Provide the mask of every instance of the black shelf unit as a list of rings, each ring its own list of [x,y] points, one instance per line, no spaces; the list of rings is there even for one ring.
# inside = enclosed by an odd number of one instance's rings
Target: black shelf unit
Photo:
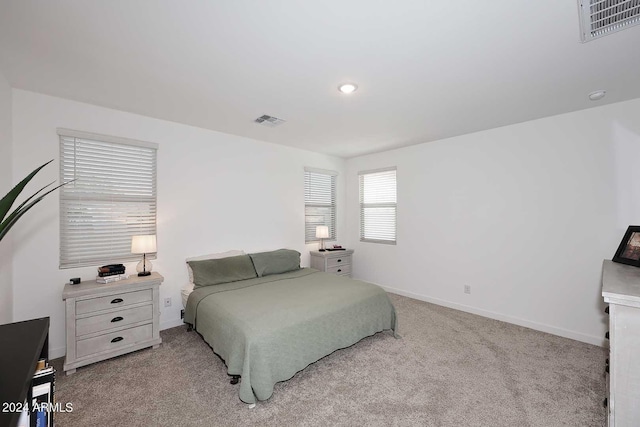
[[[49,317],[1,325],[0,326],[0,388],[0,403],[14,403],[22,405],[27,398],[32,382],[38,360],[43,359],[48,360],[48,347]],[[0,427],[12,427],[16,426],[20,417],[20,412],[0,412]]]

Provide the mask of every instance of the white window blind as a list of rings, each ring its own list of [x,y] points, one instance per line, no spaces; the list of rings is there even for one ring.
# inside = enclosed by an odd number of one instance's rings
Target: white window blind
[[[75,181],[60,188],[60,268],[67,268],[138,260],[139,256],[131,253],[131,238],[135,235],[156,235],[156,175],[157,145],[148,143],[63,129],[58,129],[60,140],[60,182]]]
[[[328,226],[330,238],[324,240],[336,240],[336,186],[337,172],[309,168],[305,168],[305,179],[304,183],[305,193],[305,243],[316,242],[320,240],[316,237],[316,226],[323,225]]]
[[[359,172],[360,213],[360,241],[379,243],[396,244],[396,234],[397,200],[396,167],[380,170]]]

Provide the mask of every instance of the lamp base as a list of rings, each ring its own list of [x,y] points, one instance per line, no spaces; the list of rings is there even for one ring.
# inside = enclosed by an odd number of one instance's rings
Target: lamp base
[[[147,273],[151,272],[153,267],[151,261],[145,257],[143,257],[143,259],[138,263],[136,267],[136,271],[139,273],[144,272],[146,271]]]
[[[136,275],[141,276],[147,276],[151,275],[151,272],[149,271],[142,271],[144,272],[140,272]]]
[[[318,250],[321,252],[324,252],[325,251],[324,238],[320,238],[320,242],[321,240],[320,246]]]

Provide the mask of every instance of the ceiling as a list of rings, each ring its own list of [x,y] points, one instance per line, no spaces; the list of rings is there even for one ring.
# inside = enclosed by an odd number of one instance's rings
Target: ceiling
[[[435,140],[640,97],[640,25],[584,44],[580,42],[577,1],[570,0],[475,0],[435,1],[327,0],[319,2],[292,0],[228,0],[204,1],[146,0],[0,0],[0,71],[14,87],[256,139],[339,156],[349,157]],[[265,113],[287,121],[275,129],[258,125],[252,121]],[[360,89],[349,96],[337,92],[339,82],[356,81]],[[595,103],[587,98],[589,91],[607,89],[607,97]]]

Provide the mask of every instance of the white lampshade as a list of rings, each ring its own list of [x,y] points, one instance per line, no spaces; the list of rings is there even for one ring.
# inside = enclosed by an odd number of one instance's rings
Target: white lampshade
[[[139,235],[132,237],[131,248],[131,253],[138,254],[142,254],[153,253],[157,251],[156,240],[156,235]]]
[[[324,239],[325,238],[329,238],[329,231],[328,226],[317,226],[316,229],[316,238],[320,238]]]

